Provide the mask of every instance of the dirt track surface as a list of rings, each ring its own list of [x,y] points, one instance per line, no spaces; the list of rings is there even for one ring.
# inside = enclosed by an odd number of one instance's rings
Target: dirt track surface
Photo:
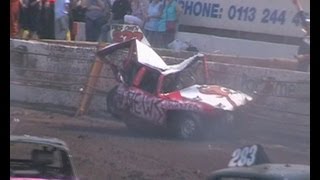
[[[230,158],[230,155],[234,149],[245,145],[258,143],[262,145],[269,156],[272,162],[283,163],[290,163],[309,164],[310,158],[310,145],[308,140],[304,141],[288,137],[281,137],[275,138],[266,134],[255,134],[249,133],[236,139],[230,140],[215,139],[198,142],[191,142],[152,136],[140,135],[135,134],[129,131],[123,123],[117,121],[110,117],[101,119],[86,116],[80,117],[74,117],[46,111],[41,111],[23,108],[15,106],[11,106],[11,117],[19,118],[20,122],[16,125],[11,121],[10,127],[16,126],[12,134],[19,135],[26,134],[38,136],[47,136],[60,138],[66,142],[71,150],[75,167],[78,175],[80,179],[98,180],[115,179],[140,179],[138,180],[177,179],[204,179],[211,171],[223,168],[225,168]]]

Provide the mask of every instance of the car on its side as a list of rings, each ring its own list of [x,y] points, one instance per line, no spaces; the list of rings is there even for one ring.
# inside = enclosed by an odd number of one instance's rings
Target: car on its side
[[[124,121],[129,128],[142,128],[147,129],[152,128],[165,130],[182,139],[191,139],[202,136],[206,132],[213,132],[218,131],[231,124],[237,120],[236,115],[244,111],[245,107],[254,99],[252,97],[242,92],[218,85],[207,85],[208,75],[206,57],[199,53],[176,64],[169,65],[150,47],[135,39],[132,39],[124,42],[112,44],[103,48],[97,52],[97,56],[111,67],[116,79],[119,83],[109,91],[107,98],[107,107],[109,112],[116,117]]]
[[[78,180],[74,167],[71,160],[71,155],[69,154],[69,150],[65,142],[56,138],[40,137],[25,135],[10,135],[10,180],[74,180]]]

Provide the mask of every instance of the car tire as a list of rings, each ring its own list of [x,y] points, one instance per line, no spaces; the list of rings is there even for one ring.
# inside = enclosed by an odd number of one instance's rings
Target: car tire
[[[200,137],[200,124],[196,116],[197,115],[195,115],[191,113],[186,113],[182,114],[177,115],[175,120],[172,121],[170,126],[171,126],[172,133],[178,138],[180,139],[187,140],[192,140],[196,139]]]
[[[113,88],[108,92],[108,94],[106,100],[107,108],[107,112],[109,112],[113,117],[118,118],[118,115],[116,113],[115,100],[115,96],[117,88],[117,86]]]

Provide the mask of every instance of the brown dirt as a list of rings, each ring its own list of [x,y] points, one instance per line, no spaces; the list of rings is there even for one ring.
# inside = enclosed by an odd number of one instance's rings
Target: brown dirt
[[[258,143],[262,145],[272,161],[280,163],[290,163],[309,164],[310,158],[310,146],[309,141],[297,140],[286,136],[274,138],[272,135],[255,133],[257,134],[248,133],[242,137],[235,140],[230,140],[214,139],[197,142],[183,141],[147,135],[138,135],[129,131],[123,123],[117,121],[110,117],[102,119],[85,116],[75,118],[70,116],[51,112],[28,109],[16,106],[11,106],[11,117],[19,118],[20,122],[15,127],[13,133],[17,135],[26,134],[38,136],[47,136],[60,138],[66,142],[71,150],[75,167],[78,175],[80,179],[100,180],[111,179],[140,179],[138,180],[177,179],[204,179],[211,171],[226,167],[233,149],[249,144]],[[11,128],[15,125],[11,120]]]

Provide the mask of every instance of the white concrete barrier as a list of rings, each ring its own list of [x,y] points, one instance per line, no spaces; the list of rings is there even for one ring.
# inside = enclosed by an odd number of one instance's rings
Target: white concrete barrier
[[[298,46],[286,44],[270,43],[268,42],[239,39],[221,37],[210,35],[181,32],[177,32],[176,38],[185,41],[190,42],[191,44],[199,49],[199,51],[209,53],[217,52],[221,54],[225,54],[246,57],[274,58],[286,58],[293,59],[294,55],[297,54]]]

